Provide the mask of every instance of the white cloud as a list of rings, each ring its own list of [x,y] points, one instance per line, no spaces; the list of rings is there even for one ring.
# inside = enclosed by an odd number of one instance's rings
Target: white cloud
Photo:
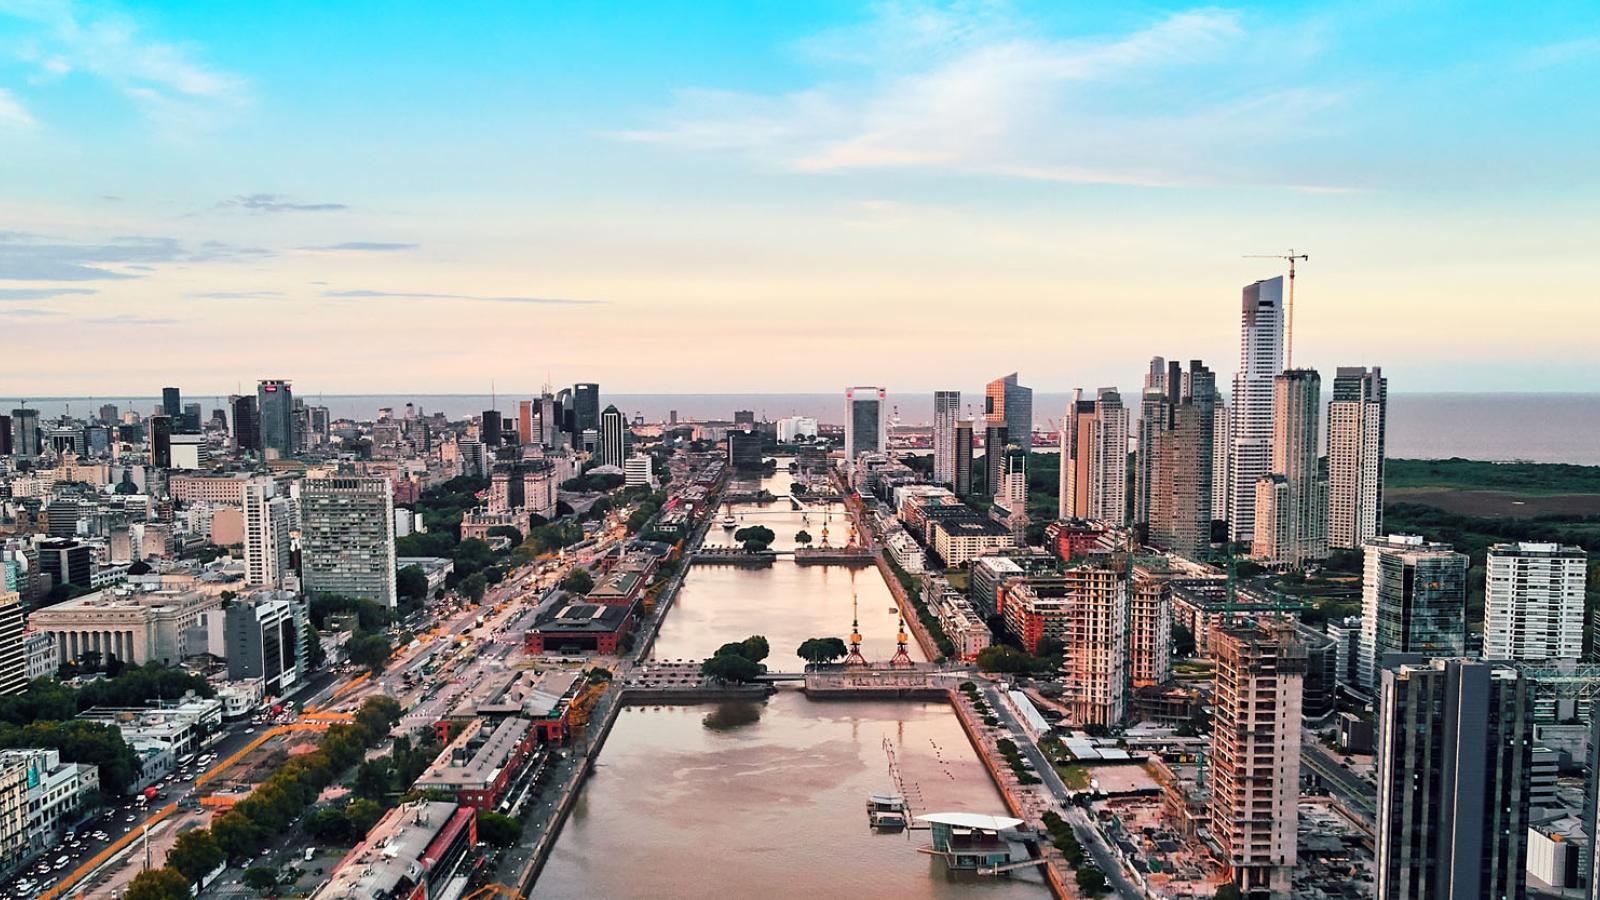
[[[29,129],[37,125],[36,121],[23,105],[7,90],[0,88],[0,128],[12,128]]]
[[[680,91],[655,127],[621,132],[623,139],[693,150],[742,152],[789,171],[813,172],[912,169],[1062,181],[1162,186],[1257,183],[1289,187],[1299,181],[1236,158],[1229,148],[1302,139],[1316,133],[1314,114],[1338,102],[1341,92],[1286,82],[1285,57],[1315,52],[1316,41],[1285,41],[1283,32],[1252,34],[1239,13],[1210,7],[1175,13],[1120,34],[1063,38],[1051,36],[997,4],[899,5],[880,6],[873,20],[857,28],[831,31],[800,43],[802,56],[827,67],[828,77],[788,94],[766,94],[697,89]]]

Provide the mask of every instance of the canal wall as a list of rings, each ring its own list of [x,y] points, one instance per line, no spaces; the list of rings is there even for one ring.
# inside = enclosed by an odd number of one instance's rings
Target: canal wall
[[[946,689],[945,695],[975,752],[983,763],[997,789],[1001,794],[1007,808],[1014,817],[1022,819],[1031,827],[1039,828],[1041,823],[1031,822],[1024,806],[1014,794],[1012,789],[984,742],[970,713],[960,701],[956,689]],[[1048,843],[1047,834],[1041,829],[1041,852],[1044,863],[1043,868],[1047,883],[1056,898],[1071,898],[1080,896],[1075,889],[1070,889],[1053,855],[1056,851]]]
[[[772,685],[725,685],[719,686],[671,687],[627,687],[623,689],[620,705],[640,706],[645,705],[687,705],[731,701],[761,701],[777,690]]]

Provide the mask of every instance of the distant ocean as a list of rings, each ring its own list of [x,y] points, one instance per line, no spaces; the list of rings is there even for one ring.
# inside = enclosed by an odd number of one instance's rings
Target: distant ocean
[[[1500,461],[1520,460],[1600,465],[1600,394],[1435,393],[1391,395],[1387,454],[1394,457],[1431,458],[1459,457]],[[793,415],[814,417],[825,423],[842,422],[842,394],[602,394],[601,404],[615,404],[631,418],[636,414],[651,422],[663,421],[675,410],[681,420],[730,419],[735,409],[754,411],[758,418],[775,419]],[[464,418],[488,408],[491,396],[474,394],[310,395],[300,395],[308,402],[328,406],[334,417],[374,418],[379,407],[392,407],[399,413],[409,401],[426,413],[440,411],[452,418]],[[27,398],[47,418],[69,411],[79,415],[91,414],[104,402],[147,413],[160,404],[157,396],[126,397]],[[932,393],[888,394],[891,409],[907,424],[927,423],[932,417]],[[1035,418],[1040,427],[1059,417],[1070,399],[1068,394],[1039,392],[1034,395]],[[185,394],[185,401],[202,403],[205,415],[225,405],[225,398]],[[965,408],[981,413],[982,395],[975,392],[963,396]],[[500,393],[497,404],[504,411],[514,413],[517,397]],[[16,407],[17,398],[0,398],[0,411]]]

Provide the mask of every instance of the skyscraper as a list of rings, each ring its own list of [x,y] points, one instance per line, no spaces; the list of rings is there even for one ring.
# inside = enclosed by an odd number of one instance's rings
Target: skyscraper
[[[1005,466],[1005,455],[1007,446],[1015,446],[1009,439],[1009,433],[1004,421],[986,420],[984,447],[985,451],[983,468],[984,472],[984,480],[983,491],[992,496],[1001,489]]]
[[[25,642],[25,614],[19,593],[5,588],[4,584],[0,582],[0,695],[18,694],[26,690],[28,684]]]
[[[1483,642],[1483,655],[1486,659],[1524,662],[1579,661],[1582,650],[1588,554],[1581,548],[1550,543],[1520,542],[1492,544],[1487,553]]]
[[[626,457],[628,429],[624,414],[613,405],[608,405],[599,417],[600,443],[599,459],[601,464],[621,467]]]
[[[1080,389],[1075,389],[1060,434],[1061,442],[1059,512],[1060,518],[1087,518],[1120,525],[1126,521],[1128,424],[1126,411],[1116,388],[1101,388],[1094,400],[1085,399]]]
[[[43,454],[42,433],[39,426],[39,410],[30,408],[16,408],[11,411],[11,453],[17,457],[28,458],[36,457]]]
[[[395,575],[395,545],[392,484],[387,478],[341,473],[330,477],[304,480],[301,489],[302,584],[306,593],[369,599],[389,608],[396,606]]]
[[[1221,848],[1223,861],[1244,897],[1288,900],[1297,856],[1297,800],[1299,791],[1302,690],[1307,652],[1288,621],[1268,620],[1255,625],[1244,623],[1214,629],[1210,636],[1210,653],[1216,664],[1215,711],[1211,740],[1211,832]]]
[[[960,415],[960,391],[935,391],[934,396],[934,410],[932,440],[934,453],[933,481],[951,487],[956,483],[956,422]]]
[[[1297,568],[1326,556],[1327,484],[1319,472],[1319,449],[1320,377],[1314,369],[1296,369],[1283,372],[1275,380],[1271,472],[1256,481],[1256,524],[1253,536],[1252,557],[1272,564]]]
[[[1468,557],[1444,543],[1426,542],[1421,536],[1391,535],[1367,541],[1364,548],[1363,605],[1359,650],[1360,682],[1369,691],[1378,688],[1378,669],[1386,653],[1411,653],[1439,657],[1459,657],[1465,654]]]
[[[954,461],[954,480],[952,489],[959,497],[971,493],[972,486],[971,482],[973,463],[974,428],[972,419],[959,419],[955,422],[953,455]]]
[[[1232,394],[1233,415],[1229,523],[1231,541],[1249,541],[1254,537],[1256,482],[1270,471],[1273,424],[1274,380],[1282,369],[1284,353],[1283,279],[1279,276],[1244,287],[1241,322],[1240,360]]]
[[[1378,900],[1518,900],[1527,896],[1524,882],[1529,814],[1529,777],[1532,764],[1533,685],[1512,668],[1473,660],[1452,659],[1412,660],[1382,671],[1380,695],[1376,871]]]
[[[150,416],[147,421],[151,463],[158,468],[172,468],[172,439],[174,419],[166,415]]]
[[[1033,427],[1032,389],[1019,385],[1016,372],[988,382],[985,395],[985,415],[990,425],[997,423],[1006,426],[1009,442],[1022,449],[1024,453],[1031,452],[1032,431]]]
[[[563,444],[561,426],[561,407],[554,396],[546,389],[538,400],[538,420],[539,440],[546,448],[554,448]]]
[[[1121,725],[1126,714],[1125,699],[1128,659],[1127,583],[1119,569],[1101,565],[1083,565],[1062,573],[1068,587],[1060,638],[1065,646],[1061,675],[1064,691],[1060,701],[1068,707],[1074,724],[1080,726],[1090,724],[1108,727]]]
[[[259,380],[256,407],[259,425],[259,449],[263,454],[276,453],[278,458],[291,457],[297,450],[294,401],[290,381],[278,379]]]
[[[167,416],[175,422],[181,419],[183,412],[180,389],[176,387],[163,387],[162,392],[162,413]]]
[[[887,429],[886,392],[882,387],[859,386],[846,389],[845,432],[844,454],[846,467],[853,467],[857,458],[863,453],[884,451],[887,446]]]
[[[1386,381],[1379,368],[1341,367],[1337,369],[1328,410],[1328,536],[1330,548],[1353,549],[1381,533],[1385,455],[1386,409]]]
[[[1152,544],[1186,556],[1197,557],[1210,547],[1215,384],[1213,374],[1198,360],[1192,360],[1186,377],[1177,361],[1170,362],[1163,396],[1155,403],[1146,405],[1149,433],[1141,432],[1141,450],[1149,454],[1149,460],[1139,462],[1139,471],[1148,473],[1149,540]]]
[[[572,394],[572,433],[575,447],[582,450],[585,433],[592,431],[598,435],[600,426],[599,385],[592,383],[579,383],[574,386]]]
[[[520,445],[526,446],[534,443],[533,423],[534,417],[533,413],[534,401],[530,400],[522,400],[518,402],[517,431]]]
[[[485,446],[490,448],[499,447],[502,441],[502,421],[501,413],[497,410],[483,410],[480,415],[480,439]]]
[[[275,483],[269,478],[257,478],[247,483],[242,490],[244,537],[245,587],[275,589],[283,586],[283,577],[291,572],[290,523],[292,512],[288,499],[276,496]]]

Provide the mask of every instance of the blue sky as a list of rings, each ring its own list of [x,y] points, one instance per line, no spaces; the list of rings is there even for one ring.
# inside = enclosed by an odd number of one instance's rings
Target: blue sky
[[[1242,255],[1298,247],[1312,254],[1300,283],[1296,360],[1316,366],[1383,364],[1395,390],[1599,390],[1600,206],[1600,8],[1592,4],[1283,4],[1236,6],[988,3],[600,4],[89,4],[0,0],[0,331],[7,349],[0,394],[66,394],[177,382],[222,391],[239,381],[288,376],[316,391],[463,391],[594,379],[620,390],[824,390],[855,382],[921,390],[1017,370],[1040,390],[1136,383],[1149,355],[1204,358],[1225,375],[1235,365],[1238,288],[1279,268]],[[139,348],[79,369],[59,364],[88,344]]]

